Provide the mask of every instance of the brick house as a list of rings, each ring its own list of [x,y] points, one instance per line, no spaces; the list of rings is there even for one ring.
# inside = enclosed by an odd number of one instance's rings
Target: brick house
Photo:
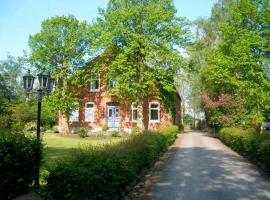
[[[110,97],[106,94],[107,88],[102,74],[95,74],[90,73],[89,77],[91,78],[89,86],[84,87],[76,90],[76,93],[79,99],[79,108],[71,112],[69,118],[69,126],[72,132],[74,132],[76,128],[82,127],[86,128],[90,131],[100,131],[105,125],[109,128],[118,128],[129,132],[136,126],[137,114],[137,107],[135,103],[131,103],[127,101],[121,101],[116,97]],[[173,105],[175,106],[175,112],[176,110],[174,120],[166,110],[165,106],[160,97],[156,97],[145,99],[143,104],[144,126],[147,128],[152,129],[169,126],[174,124],[180,127],[181,123],[181,99],[179,94],[175,93]],[[59,127],[61,130],[61,122],[59,119]],[[110,83],[112,87],[115,83]]]

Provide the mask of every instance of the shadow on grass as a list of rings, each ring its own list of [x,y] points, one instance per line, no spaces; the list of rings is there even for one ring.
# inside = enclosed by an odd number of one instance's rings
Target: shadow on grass
[[[46,184],[46,177],[48,176],[50,169],[54,168],[57,164],[57,163],[66,158],[73,155],[71,154],[77,149],[75,148],[70,148],[52,147],[45,147],[44,150],[43,158],[40,170],[40,179],[41,185],[45,186]]]
[[[44,157],[42,167],[45,168],[51,167],[57,163],[57,161],[61,160],[72,155],[72,153],[77,149],[75,148],[70,148],[52,147],[45,147],[44,150]]]

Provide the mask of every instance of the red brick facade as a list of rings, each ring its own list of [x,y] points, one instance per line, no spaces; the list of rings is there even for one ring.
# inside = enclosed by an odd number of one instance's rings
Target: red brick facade
[[[106,94],[106,86],[103,81],[101,76],[100,79],[100,85],[99,90],[94,92],[90,90],[90,86],[83,88],[79,90],[79,110],[75,111],[78,115],[77,120],[73,121],[69,120],[69,125],[71,129],[80,127],[84,127],[90,130],[101,130],[105,126],[111,126],[111,121],[115,124],[119,125],[118,129],[119,128],[126,130],[130,130],[136,126],[136,122],[132,121],[132,107],[130,102],[120,101],[115,97],[110,98]],[[162,101],[157,98],[152,98],[144,100],[143,109],[144,127],[151,129],[165,127],[174,124],[180,126],[181,122],[181,100],[179,95],[175,93],[176,118],[172,120],[171,116],[167,113]],[[85,115],[87,103],[92,103],[91,107],[93,106],[92,110],[93,114],[92,122],[87,122]],[[159,116],[159,120],[153,121],[150,120],[150,104],[155,102],[156,110],[158,111],[152,111],[154,117]],[[118,118],[117,122],[111,120],[112,117],[110,117],[110,122],[109,121],[109,115],[114,117],[114,119]],[[61,122],[59,119],[59,125],[61,129]]]

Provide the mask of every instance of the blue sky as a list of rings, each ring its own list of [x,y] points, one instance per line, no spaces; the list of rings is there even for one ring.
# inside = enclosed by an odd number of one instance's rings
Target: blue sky
[[[29,36],[39,32],[41,23],[41,21],[49,17],[57,15],[66,15],[71,14],[80,20],[92,21],[97,15],[98,6],[99,7],[105,8],[108,0],[0,0],[0,60],[5,59],[8,52],[15,56],[23,55],[23,50],[28,50],[28,40]],[[175,5],[178,11],[178,15],[186,17],[191,20],[193,20],[199,17],[205,17],[209,16],[213,5],[218,0],[175,0]]]

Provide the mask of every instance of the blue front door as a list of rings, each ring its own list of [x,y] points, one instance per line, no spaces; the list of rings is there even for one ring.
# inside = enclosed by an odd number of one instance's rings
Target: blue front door
[[[108,127],[111,128],[119,128],[119,106],[108,106],[107,109],[107,117]]]

